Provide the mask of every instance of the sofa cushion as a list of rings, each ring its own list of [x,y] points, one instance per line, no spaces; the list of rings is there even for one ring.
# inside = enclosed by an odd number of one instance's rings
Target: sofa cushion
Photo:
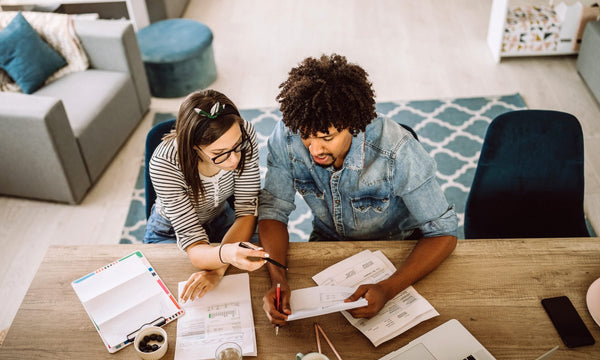
[[[0,65],[21,88],[25,94],[31,94],[41,86],[51,74],[67,64],[64,58],[41,39],[37,33],[19,12],[10,23],[0,33]]]
[[[70,123],[85,161],[90,178],[94,183],[136,126],[142,116],[131,77],[127,73],[91,69],[69,74],[41,88],[35,95],[52,97],[61,99],[63,103]]]
[[[89,61],[87,56],[75,31],[73,19],[93,19],[98,16],[92,14],[72,15],[52,13],[47,13],[23,11],[21,14],[46,43],[47,43],[63,57],[68,65],[63,67],[46,79],[46,83],[51,82],[61,77],[70,73],[85,70],[89,67]],[[4,71],[0,70],[0,91],[6,91],[21,92],[20,88]],[[5,28],[16,15],[17,11],[0,11],[0,29]]]

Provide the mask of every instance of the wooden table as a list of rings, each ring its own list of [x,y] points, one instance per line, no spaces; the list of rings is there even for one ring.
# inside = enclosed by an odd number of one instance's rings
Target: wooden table
[[[262,309],[262,296],[271,285],[266,272],[263,268],[250,274],[254,321],[257,335],[258,359],[293,359],[297,352],[308,352],[316,349],[313,322],[318,320],[344,359],[377,359],[448,320],[456,317],[498,359],[534,359],[557,344],[561,346],[552,359],[585,359],[600,358],[600,327],[594,323],[586,307],[585,298],[589,285],[600,276],[600,238],[581,239],[467,240],[461,240],[452,256],[434,272],[414,286],[442,314],[421,324],[376,348],[338,313],[295,321],[280,330],[277,338]],[[113,354],[108,353],[71,286],[73,280],[137,249],[144,253],[171,291],[176,291],[178,282],[186,279],[194,269],[185,254],[172,245],[102,245],[98,246],[50,246],[0,350],[0,359],[138,359],[132,346]],[[291,243],[288,260],[290,285],[294,288],[314,286],[311,276],[332,264],[365,249],[381,249],[396,266],[405,258],[415,244],[412,240],[383,242]],[[540,303],[541,298],[568,295],[596,340],[596,345],[572,349],[566,349]],[[176,323],[164,326],[169,336],[169,350],[164,359],[173,359],[176,339]],[[325,352],[332,360],[336,358],[325,344]]]

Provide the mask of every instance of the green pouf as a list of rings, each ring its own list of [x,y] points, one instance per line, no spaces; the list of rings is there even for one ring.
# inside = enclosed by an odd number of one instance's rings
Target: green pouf
[[[205,25],[197,21],[186,19],[170,19],[168,20],[160,21],[138,31],[137,36],[141,53],[149,83],[151,92],[154,97],[166,98],[181,97],[186,95],[195,90],[206,88],[215,80],[217,75],[212,46],[213,35],[211,30]]]

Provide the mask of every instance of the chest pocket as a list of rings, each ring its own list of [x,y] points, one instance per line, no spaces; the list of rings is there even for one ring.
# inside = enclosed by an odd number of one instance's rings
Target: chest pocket
[[[297,192],[303,197],[308,199],[314,197],[321,200],[324,199],[324,193],[316,185],[313,181],[307,181],[298,179],[294,179],[294,187]]]
[[[312,179],[308,181],[304,180],[294,179],[294,187],[297,192],[301,195],[307,204],[311,209],[314,216],[318,218],[327,223],[329,218],[328,214],[328,210],[327,203],[325,200],[325,193],[318,188]]]
[[[390,202],[390,197],[382,197],[366,196],[359,198],[352,198],[351,201],[353,215],[356,228],[361,230],[376,229],[385,223],[388,217],[387,215]]]

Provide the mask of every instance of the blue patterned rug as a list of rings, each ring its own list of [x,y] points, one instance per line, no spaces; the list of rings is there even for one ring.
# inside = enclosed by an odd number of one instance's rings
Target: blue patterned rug
[[[417,134],[421,143],[438,164],[438,180],[449,202],[454,203],[459,219],[459,238],[464,238],[463,227],[465,204],[474,175],[480,151],[488,125],[500,113],[527,108],[519,93],[511,95],[484,97],[410,101],[381,102],[376,104],[376,110],[399,122],[411,126]],[[126,244],[142,242],[145,229],[144,180],[144,160],[140,159],[141,166],[129,211],[120,242]],[[267,140],[275,124],[282,116],[277,108],[240,110],[242,117],[254,124],[258,134],[261,182],[266,172]],[[312,213],[300,196],[296,195],[297,208],[291,215],[288,227],[291,241],[307,241],[312,229]],[[175,117],[171,114],[156,114],[154,124]]]

